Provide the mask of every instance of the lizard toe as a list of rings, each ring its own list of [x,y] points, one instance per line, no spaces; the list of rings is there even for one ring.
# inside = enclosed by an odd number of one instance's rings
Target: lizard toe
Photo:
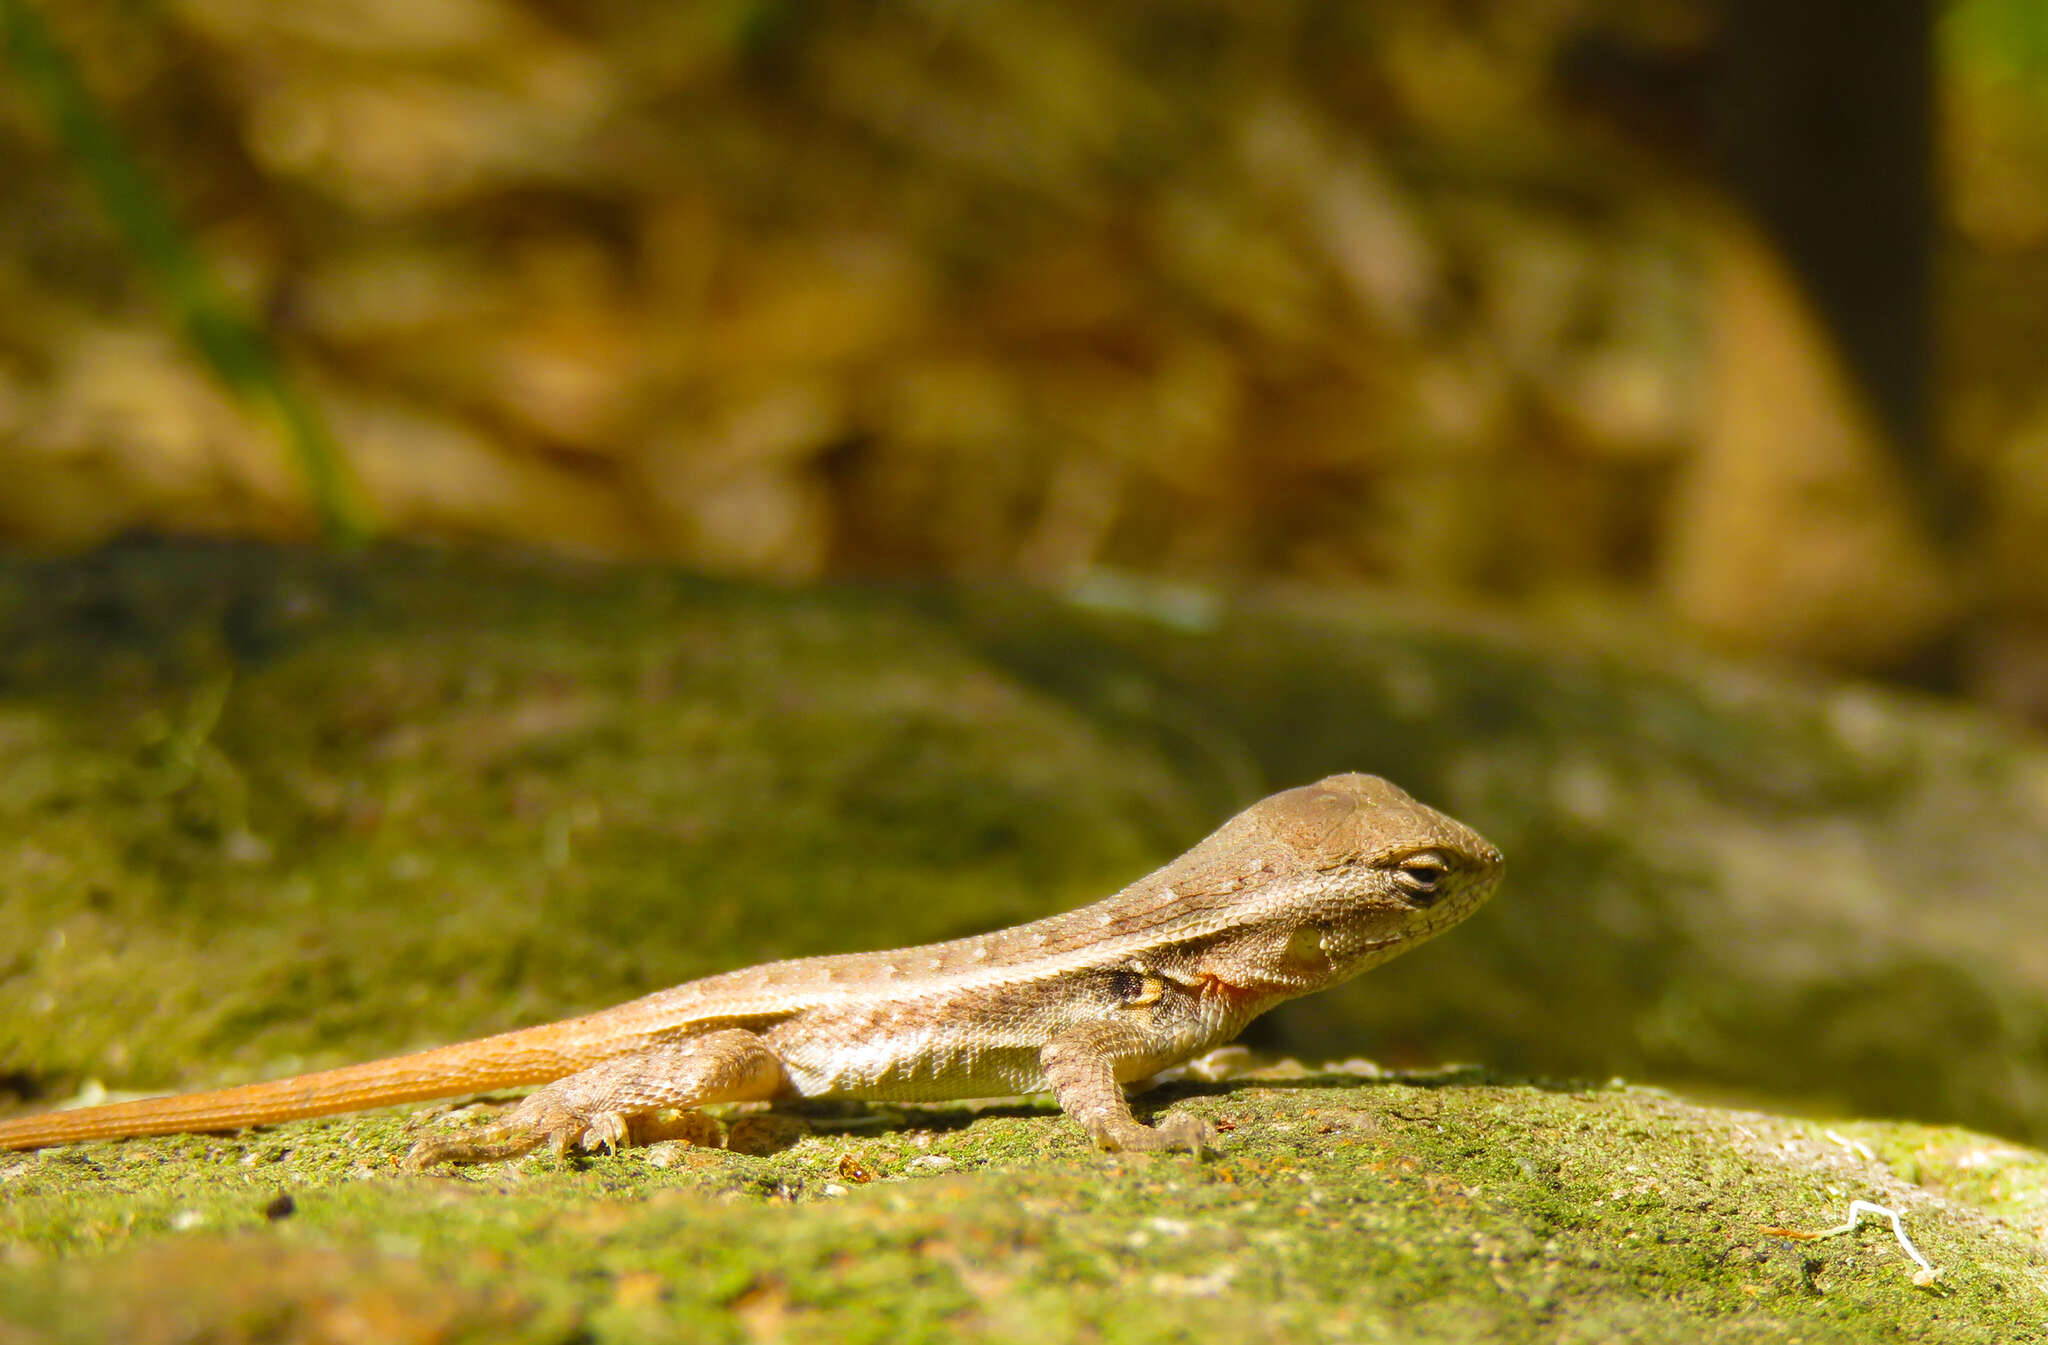
[[[617,1111],[604,1111],[591,1116],[582,1130],[579,1143],[584,1152],[595,1152],[601,1149],[614,1153],[630,1144],[630,1129],[627,1116]]]
[[[414,1142],[400,1161],[400,1165],[405,1171],[422,1172],[442,1161],[446,1155],[446,1142],[427,1138],[423,1138]]]
[[[1199,1157],[1213,1150],[1216,1133],[1215,1127],[1202,1118],[1185,1113],[1176,1113],[1167,1117],[1157,1126],[1149,1126],[1127,1118],[1109,1118],[1086,1126],[1098,1147],[1106,1151],[1141,1152],[1187,1151]]]
[[[1167,1141],[1160,1147],[1185,1150],[1199,1159],[1215,1151],[1218,1132],[1214,1125],[1203,1118],[1183,1112],[1165,1118],[1156,1131]]]

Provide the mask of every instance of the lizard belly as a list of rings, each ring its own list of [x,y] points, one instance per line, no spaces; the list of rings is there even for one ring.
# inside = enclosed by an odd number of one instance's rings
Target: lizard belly
[[[1043,1035],[1004,1032],[1000,1025],[935,1022],[921,1016],[907,1020],[883,1012],[837,1012],[765,1034],[780,1059],[793,1093],[805,1097],[852,1097],[914,1101],[997,1096],[1042,1091],[1048,1087],[1039,1060]]]
[[[805,1097],[853,1097],[915,1101],[1000,1096],[1049,1090],[1040,1055],[1048,1042],[1080,1024],[1122,1018],[1137,1030],[1139,1049],[1116,1060],[1116,1078],[1131,1083],[1233,1038],[1257,1009],[1223,996],[1174,994],[1157,1003],[1132,1008],[1093,993],[1045,994],[1041,987],[1008,987],[998,992],[848,1004],[810,1011],[775,1024],[762,1034],[781,1060],[791,1093]]]

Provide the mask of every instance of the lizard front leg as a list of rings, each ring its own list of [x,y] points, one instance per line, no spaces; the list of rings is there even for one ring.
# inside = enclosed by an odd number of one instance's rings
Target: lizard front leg
[[[1133,1023],[1106,1020],[1082,1024],[1054,1038],[1041,1050],[1040,1065],[1062,1109],[1081,1125],[1099,1147],[1106,1150],[1147,1151],[1183,1149],[1200,1156],[1213,1146],[1216,1131],[1205,1119],[1177,1112],[1156,1128],[1136,1121],[1118,1078],[1119,1063],[1147,1058],[1153,1053],[1146,1035]]]
[[[504,1118],[471,1134],[421,1138],[408,1152],[403,1165],[416,1171],[440,1162],[469,1163],[516,1157],[548,1143],[558,1157],[574,1147],[616,1149],[630,1142],[632,1123],[666,1109],[687,1109],[711,1102],[768,1100],[787,1091],[783,1063],[758,1035],[741,1029],[725,1029],[610,1059],[541,1087],[517,1104]]]

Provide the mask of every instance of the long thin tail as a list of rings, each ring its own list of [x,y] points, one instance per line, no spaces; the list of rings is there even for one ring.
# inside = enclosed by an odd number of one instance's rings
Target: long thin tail
[[[636,1005],[357,1065],[219,1090],[117,1103],[0,1121],[0,1149],[24,1150],[84,1140],[218,1130],[339,1113],[508,1086],[548,1082],[671,1033],[647,1030],[643,1041],[620,1022]]]

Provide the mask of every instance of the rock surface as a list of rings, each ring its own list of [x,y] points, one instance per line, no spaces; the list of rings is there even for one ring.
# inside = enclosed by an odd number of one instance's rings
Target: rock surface
[[[397,1174],[404,1119],[380,1116],[0,1158],[0,1318],[36,1341],[209,1330],[222,1339],[630,1339],[688,1324],[710,1338],[1166,1337],[1227,1331],[1257,1339],[2044,1339],[2048,1160],[2016,1143],[1899,1122],[1827,1126],[1552,1080],[1625,1074],[1822,1116],[1848,1112],[1963,1123],[2039,1144],[2046,1126],[2048,753],[2000,725],[1865,689],[1813,685],[1652,649],[1557,643],[1348,595],[1186,592],[1099,581],[1071,593],[744,589],[679,578],[397,550],[338,560],[254,549],[130,546],[87,560],[0,569],[0,1072],[27,1107],[61,1101],[92,1080],[119,1091],[204,1086],[343,1062],[575,1012],[748,960],[954,936],[1084,902],[1174,853],[1247,798],[1341,768],[1379,771],[1477,826],[1510,855],[1504,893],[1456,934],[1345,989],[1275,1013],[1254,1041],[1308,1058],[1480,1059],[1491,1072],[1260,1077],[1162,1094],[1232,1127],[1215,1163],[1099,1159],[1045,1106],[816,1115],[817,1135],[767,1155],[660,1148],[564,1166],[547,1159],[422,1180]],[[1924,1289],[1883,1224],[1817,1243],[1788,1236],[1839,1225],[1856,1198],[1891,1206],[1943,1276]]]

